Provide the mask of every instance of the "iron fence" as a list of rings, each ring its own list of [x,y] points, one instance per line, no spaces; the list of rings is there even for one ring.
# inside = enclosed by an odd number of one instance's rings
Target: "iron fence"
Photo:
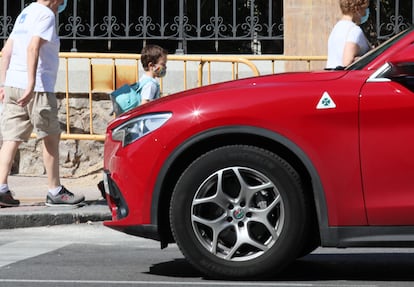
[[[163,40],[163,46],[170,45],[178,52],[186,53],[190,52],[207,53],[211,52],[238,53],[234,49],[238,47],[239,52],[258,54],[267,47],[273,47],[272,52],[277,52],[277,48],[284,45],[274,45],[275,40],[283,44],[283,26],[282,22],[283,6],[283,1],[277,0],[147,0],[69,0],[67,9],[59,15],[58,24],[59,33],[64,49],[73,51],[84,50],[83,46],[91,45],[88,51],[120,50],[129,51],[128,46],[133,48],[136,53],[138,42],[144,46],[146,41],[152,41]],[[1,37],[5,40],[11,31],[16,16],[23,7],[33,1],[25,0],[19,0],[20,5],[16,5],[16,0],[0,0],[3,8],[3,14],[0,18]],[[90,42],[101,43],[96,48]],[[135,43],[124,43],[129,40]],[[273,43],[267,46],[266,41]]]
[[[69,0],[67,9],[58,18],[58,27],[62,42],[62,51],[115,52],[136,52],[149,41],[153,42],[162,41],[162,45],[171,51],[182,53],[195,53],[206,54],[210,53],[253,54],[283,54],[283,0]],[[414,23],[414,0],[371,0],[372,16],[365,28],[372,42],[380,42],[407,28]],[[0,38],[5,39],[9,36],[18,13],[33,0],[0,0]]]
[[[414,22],[414,0],[389,0],[385,1],[381,0],[376,0],[375,19],[376,36],[379,41],[386,40],[399,32],[404,30],[410,27]]]

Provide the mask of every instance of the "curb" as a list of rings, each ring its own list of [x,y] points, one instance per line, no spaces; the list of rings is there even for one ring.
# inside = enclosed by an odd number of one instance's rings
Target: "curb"
[[[8,229],[28,227],[36,227],[54,225],[81,223],[110,220],[111,216],[109,209],[104,200],[99,200],[97,201],[89,201],[83,206],[75,208],[71,207],[48,207],[43,204],[23,205],[18,207],[4,208],[0,208],[0,229]]]

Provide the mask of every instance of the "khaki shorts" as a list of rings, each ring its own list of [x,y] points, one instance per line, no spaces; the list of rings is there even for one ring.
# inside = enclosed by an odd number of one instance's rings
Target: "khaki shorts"
[[[3,101],[3,112],[0,118],[0,124],[3,141],[27,141],[33,130],[39,139],[43,138],[49,135],[61,134],[60,126],[57,115],[58,111],[57,106],[57,100],[54,93],[46,92],[35,92],[33,97],[27,106],[23,107],[17,105],[17,101],[25,91],[22,89],[8,87],[4,87],[5,91],[5,97]]]

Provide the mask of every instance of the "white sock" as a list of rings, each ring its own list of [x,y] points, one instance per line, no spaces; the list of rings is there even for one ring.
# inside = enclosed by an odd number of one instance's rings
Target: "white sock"
[[[55,196],[61,191],[62,187],[63,186],[58,186],[58,187],[53,189],[49,189],[48,191],[51,195]]]
[[[5,192],[9,191],[9,189],[8,184],[0,184],[0,193],[7,193]]]

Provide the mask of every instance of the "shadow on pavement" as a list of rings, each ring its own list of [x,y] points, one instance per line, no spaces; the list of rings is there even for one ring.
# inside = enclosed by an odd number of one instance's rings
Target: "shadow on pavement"
[[[267,281],[327,281],[331,280],[364,281],[414,281],[414,253],[367,253],[337,254],[311,254],[296,261],[279,273],[266,278],[261,277],[244,279],[244,280]],[[150,274],[172,277],[199,278],[205,276],[194,268],[184,259],[176,259],[172,261],[156,264],[150,267]]]

